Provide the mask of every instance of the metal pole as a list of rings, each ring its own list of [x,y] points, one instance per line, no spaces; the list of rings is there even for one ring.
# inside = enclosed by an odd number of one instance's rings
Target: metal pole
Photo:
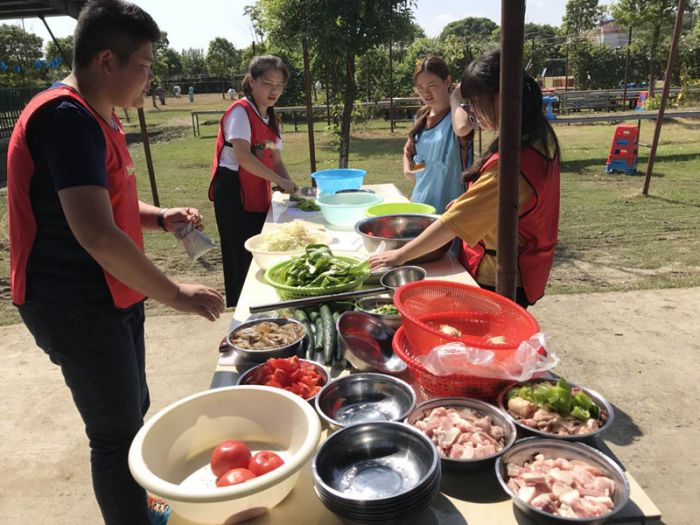
[[[394,106],[393,83],[393,43],[390,39],[389,46],[389,86],[390,108],[390,129],[391,133],[394,133]]]
[[[628,41],[626,53],[625,67],[624,78],[623,97],[623,101],[622,105],[624,110],[626,109],[627,93],[628,76],[629,64],[630,52],[630,48],[632,37],[632,26],[630,26],[628,33]]]
[[[498,293],[514,301],[516,294],[516,274],[517,240],[521,135],[523,75],[523,51],[525,0],[501,0],[501,46],[499,116],[498,228],[496,289]]]
[[[536,71],[535,66],[535,34],[533,34],[531,40],[531,56],[530,61],[533,73],[534,72]]]
[[[307,128],[309,147],[309,154],[311,173],[316,172],[315,145],[314,136],[313,109],[311,97],[311,76],[310,72],[307,30],[306,3],[302,3],[303,15],[303,23],[302,46],[303,56],[304,78],[306,106],[306,114]]]
[[[658,144],[666,105],[669,93],[672,76],[673,67],[676,59],[679,38],[682,26],[682,21],[685,4],[685,0],[679,0],[678,5],[678,11],[676,17],[671,48],[669,54],[665,75],[661,101],[657,116],[655,129],[649,157],[643,191],[642,193],[647,197],[650,184]]]
[[[144,111],[142,107],[137,109],[141,131],[144,151],[153,199],[153,204],[159,208],[160,204],[158,194],[150,148]]]

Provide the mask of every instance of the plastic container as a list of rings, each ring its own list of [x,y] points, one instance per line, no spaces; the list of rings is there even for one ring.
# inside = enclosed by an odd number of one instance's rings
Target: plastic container
[[[136,435],[129,452],[129,466],[134,479],[150,493],[159,496],[182,518],[199,524],[218,524],[238,522],[262,514],[282,501],[293,489],[303,468],[312,457],[320,439],[321,425],[315,410],[302,398],[284,390],[262,386],[236,386],[210,390],[189,396],[165,408],[152,417]],[[220,488],[214,485],[215,478],[208,467],[212,450],[226,439],[237,439],[246,443],[253,451],[270,450],[277,452],[286,463],[276,470],[238,485]]]
[[[506,359],[524,342],[540,331],[539,324],[531,314],[515,303],[498,294],[473,286],[445,281],[424,280],[404,285],[394,293],[394,303],[401,315],[408,340],[415,351],[425,355],[437,346],[449,343],[460,342],[466,346],[496,351],[496,359]],[[450,334],[448,327],[458,330],[462,334]]]
[[[369,207],[364,214],[368,217],[387,215],[406,214],[436,214],[436,209],[432,206],[427,204],[408,202],[404,202],[400,203],[385,203]]]
[[[376,194],[362,193],[346,193],[321,195],[316,201],[320,208],[325,221],[330,225],[350,227],[355,225],[358,221],[363,219],[366,209],[383,201],[382,197]]]
[[[174,235],[180,242],[188,255],[193,262],[201,257],[216,247],[216,243],[190,223],[176,223]]]
[[[362,185],[364,178],[366,175],[366,170],[345,168],[337,168],[318,171],[311,174],[316,183],[321,195],[326,194],[333,194],[340,190],[349,189],[359,189]]]
[[[244,244],[245,249],[251,253],[256,263],[261,269],[266,270],[281,262],[287,261],[292,257],[302,255],[305,251],[304,247],[295,250],[274,252],[260,249],[258,247],[264,240],[265,236],[269,235],[269,231],[250,237]],[[332,240],[326,233],[318,231],[316,234],[319,243],[330,244]]]

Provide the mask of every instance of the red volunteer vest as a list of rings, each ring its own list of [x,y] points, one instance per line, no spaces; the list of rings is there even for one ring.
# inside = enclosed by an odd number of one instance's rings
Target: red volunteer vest
[[[246,111],[251,128],[251,152],[267,167],[273,169],[273,161],[272,150],[266,146],[270,143],[275,143],[279,138],[271,126],[265,123],[255,110],[247,99],[243,98],[232,103],[225,113],[221,121],[217,136],[211,175],[212,182],[219,165],[219,161],[222,149],[231,145],[225,141],[224,128],[224,122],[234,108],[240,104]],[[249,212],[267,212],[271,204],[272,194],[270,182],[239,167],[238,171],[240,183],[241,197],[244,209]],[[213,186],[210,181],[209,198],[213,202]]]
[[[529,303],[533,304],[543,296],[553,262],[554,252],[557,239],[560,199],[559,159],[550,162],[534,149],[528,147],[521,151],[521,173],[533,189],[534,196],[519,214],[518,232],[526,244],[518,256],[518,267],[521,281]],[[459,260],[474,278],[476,276],[479,265],[485,253],[485,246],[482,241],[473,247],[463,242]],[[499,160],[497,152],[482,167],[482,172]]]
[[[105,166],[107,185],[115,222],[134,242],[143,251],[143,242],[136,181],[124,134],[116,115],[112,116],[120,129],[115,130],[90,108],[77,92],[67,86],[40,92],[26,106],[15,125],[8,148],[8,165],[7,182],[11,278],[11,296],[14,304],[21,305],[25,303],[27,266],[37,232],[37,223],[33,214],[30,196],[31,180],[35,172],[35,166],[26,139],[26,128],[34,113],[48,103],[61,98],[74,100],[87,108],[100,126],[105,138],[106,153]],[[105,271],[104,275],[116,308],[127,308],[145,299],[143,295],[127,286]]]

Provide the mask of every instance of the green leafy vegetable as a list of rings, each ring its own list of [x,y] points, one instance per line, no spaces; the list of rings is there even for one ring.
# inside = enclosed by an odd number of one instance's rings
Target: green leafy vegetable
[[[299,257],[293,258],[283,278],[283,284],[295,287],[327,288],[352,283],[358,280],[362,275],[367,273],[369,267],[367,261],[355,263],[336,257],[327,245],[321,244],[308,244],[305,249],[305,254]]]
[[[303,211],[319,211],[320,207],[311,199],[307,199],[295,194],[291,194],[289,198],[290,201],[297,202],[297,208]]]
[[[374,307],[368,310],[368,312],[373,314],[380,315],[399,315],[398,309],[392,304],[381,304]]]
[[[598,418],[600,414],[600,409],[587,394],[582,391],[574,392],[565,379],[560,378],[556,384],[549,383],[527,384],[511,389],[507,395],[508,399],[519,397],[541,407],[546,407],[561,414],[570,414],[577,419],[585,421],[591,418]]]

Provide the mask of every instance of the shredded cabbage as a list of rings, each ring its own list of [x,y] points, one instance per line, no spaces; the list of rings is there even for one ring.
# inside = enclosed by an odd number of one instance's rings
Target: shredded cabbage
[[[263,239],[258,248],[265,251],[276,252],[281,252],[302,249],[308,244],[320,243],[323,239],[318,230],[311,229],[304,225],[303,221],[295,220],[290,223],[285,224],[270,233],[264,234]]]

